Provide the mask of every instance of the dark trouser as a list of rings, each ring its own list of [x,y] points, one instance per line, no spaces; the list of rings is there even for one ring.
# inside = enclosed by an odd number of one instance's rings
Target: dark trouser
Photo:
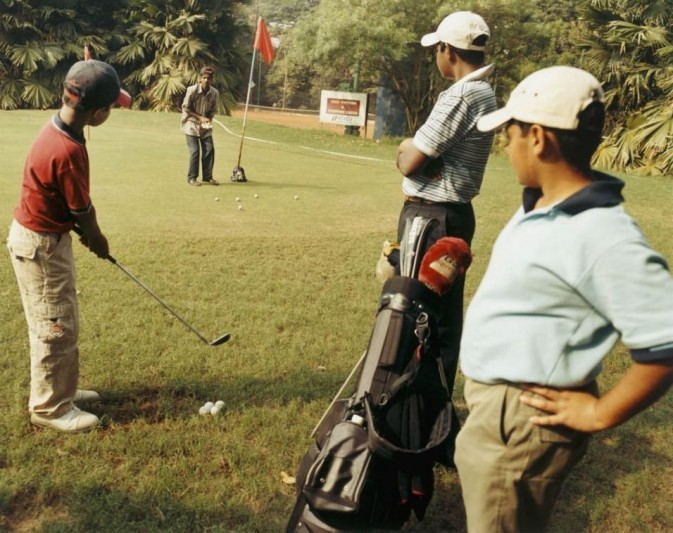
[[[421,257],[429,247],[439,239],[446,236],[464,239],[470,246],[475,230],[475,218],[473,208],[470,203],[465,204],[449,203],[424,204],[406,201],[399,216],[398,229],[398,242],[403,239],[406,222],[416,216],[436,219],[439,223],[432,228],[426,241],[425,249],[421,251]],[[440,353],[446,376],[450,394],[452,394],[458,364],[459,352],[463,323],[463,309],[464,277],[456,282],[448,293],[442,297],[438,328],[439,332]],[[452,443],[459,428],[458,419],[454,409],[452,424]]]
[[[199,137],[186,135],[186,138],[189,151],[189,166],[187,180],[197,180],[199,173],[199,155],[201,160],[202,176],[202,181],[210,181],[212,178],[215,154],[212,134],[205,137]]]

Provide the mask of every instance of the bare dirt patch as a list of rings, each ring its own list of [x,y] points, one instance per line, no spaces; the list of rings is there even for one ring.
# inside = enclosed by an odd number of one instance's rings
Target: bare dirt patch
[[[343,134],[346,127],[340,125],[326,124],[320,122],[318,114],[301,113],[289,111],[249,107],[248,109],[247,120],[253,120],[282,125],[295,128],[306,129],[318,129]],[[373,138],[374,126],[374,121],[370,120],[367,127],[367,138]],[[239,118],[243,118],[244,110],[239,107],[232,112],[232,116]],[[364,133],[364,128],[361,128],[361,137]]]

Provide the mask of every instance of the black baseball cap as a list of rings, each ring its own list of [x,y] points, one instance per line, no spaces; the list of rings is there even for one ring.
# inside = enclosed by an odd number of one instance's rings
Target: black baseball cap
[[[99,60],[91,59],[90,60],[80,61],[74,64],[67,73],[64,83],[64,93],[79,106],[84,109],[90,109],[109,106],[115,104],[121,107],[130,107],[132,102],[130,94],[122,89],[118,75],[112,66]]]

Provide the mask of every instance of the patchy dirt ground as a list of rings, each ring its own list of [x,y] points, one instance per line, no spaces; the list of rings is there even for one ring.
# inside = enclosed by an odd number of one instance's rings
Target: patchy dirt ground
[[[343,134],[344,130],[344,126],[321,123],[317,114],[310,114],[298,113],[287,111],[264,109],[249,107],[248,112],[247,119],[305,129],[321,129],[329,131],[333,131]],[[374,121],[370,120],[367,127],[367,138],[373,138],[374,128]],[[244,109],[237,109],[232,112],[232,116],[242,118],[244,113]]]

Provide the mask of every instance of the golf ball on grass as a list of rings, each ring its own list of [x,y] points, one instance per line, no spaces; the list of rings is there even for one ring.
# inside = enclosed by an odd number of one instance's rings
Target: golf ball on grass
[[[210,414],[213,416],[219,416],[219,415],[221,411],[222,410],[215,405],[210,409]]]
[[[203,416],[204,416],[211,413],[212,408],[215,406],[213,402],[206,402],[199,410],[199,414]]]
[[[219,400],[220,401],[216,401],[214,405],[219,409],[221,410],[225,405],[225,403],[223,401]]]
[[[240,197],[236,197],[235,200],[236,202],[240,202],[241,201]]]
[[[298,194],[297,196],[296,194],[294,197],[295,200],[298,200],[299,198]]]
[[[242,205],[239,205],[238,208],[239,211],[242,211],[244,209]]]
[[[259,197],[258,194],[254,194],[254,198],[258,198]]]
[[[219,202],[219,197],[215,197],[215,202]]]

